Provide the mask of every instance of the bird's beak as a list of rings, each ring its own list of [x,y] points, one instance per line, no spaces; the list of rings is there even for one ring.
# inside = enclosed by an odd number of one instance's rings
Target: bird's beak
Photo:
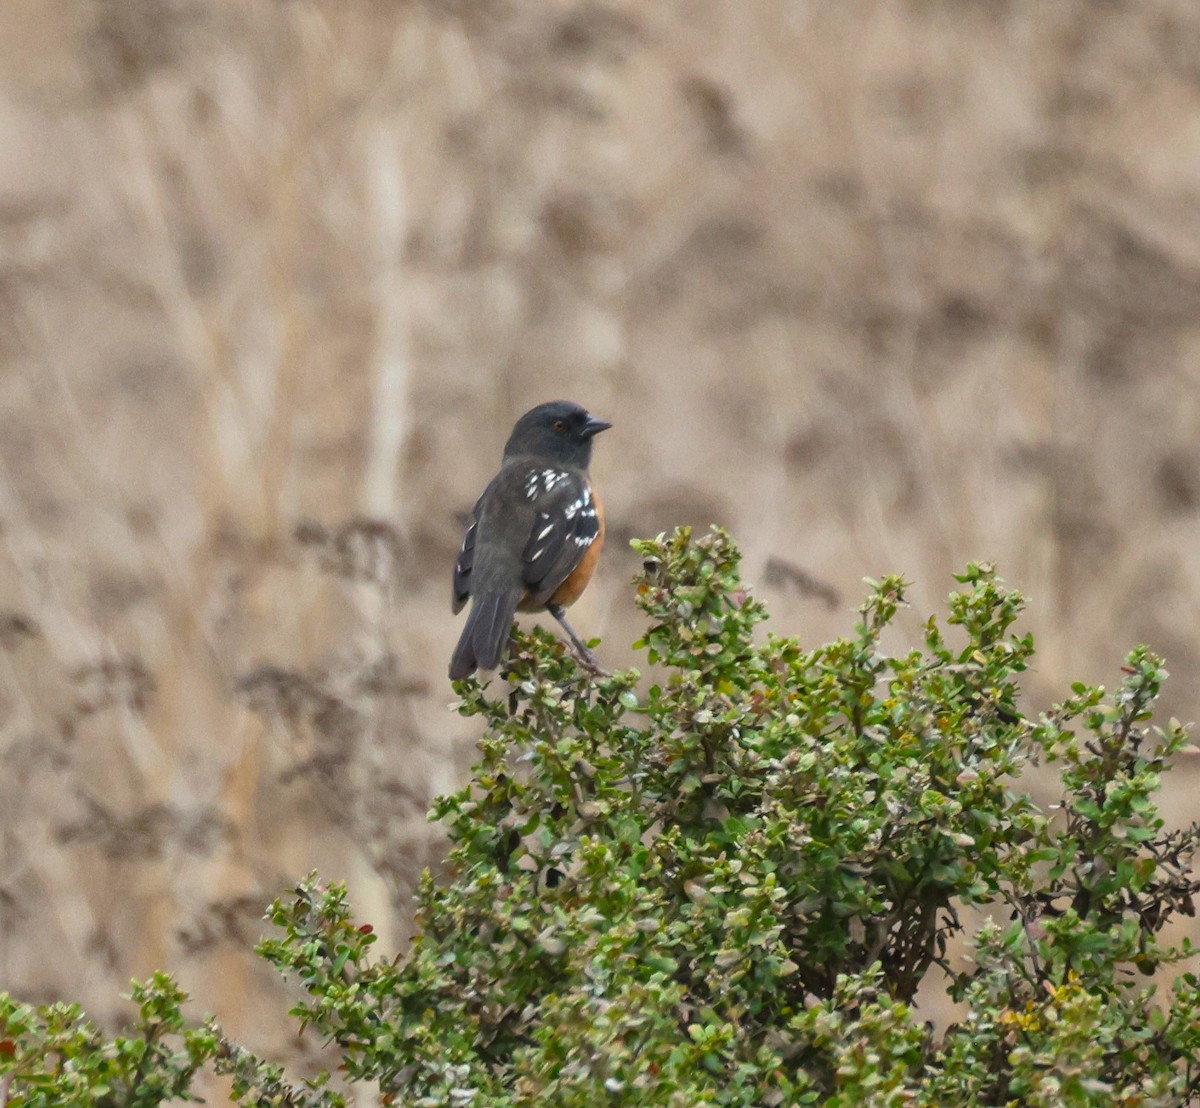
[[[603,431],[609,429],[614,425],[610,422],[589,415],[583,427],[583,434],[585,438],[590,438]]]

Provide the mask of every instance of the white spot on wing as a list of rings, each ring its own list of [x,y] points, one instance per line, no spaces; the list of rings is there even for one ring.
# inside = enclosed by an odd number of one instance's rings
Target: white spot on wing
[[[537,534],[537,540],[539,541],[547,536],[554,528],[553,521]]]
[[[595,509],[590,507],[592,500],[590,489],[585,485],[579,497],[568,505],[563,512],[569,521],[582,511],[585,517],[595,517]]]

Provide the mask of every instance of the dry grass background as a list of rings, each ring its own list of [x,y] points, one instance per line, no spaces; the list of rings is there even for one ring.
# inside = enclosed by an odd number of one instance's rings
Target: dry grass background
[[[1189,719],[1197,712],[1200,468],[1200,8],[1191,0],[659,0],[9,0],[0,10],[0,985],[31,999],[71,996],[112,1020],[128,978],[164,966],[255,1047],[280,1052],[283,991],[249,954],[266,900],[310,867],[349,879],[356,902],[394,948],[408,931],[411,882],[441,847],[422,816],[428,797],[463,778],[474,729],[447,712],[448,577],[462,512],[492,472],[511,419],[541,399],[575,397],[617,423],[596,450],[613,540],[576,623],[619,665],[636,633],[624,539],[686,522],[730,526],[779,628],[814,642],[846,631],[863,575],[901,570],[915,581],[913,618],[940,607],[954,567],[987,556],[1033,600],[1028,622],[1042,646],[1029,700],[1042,707],[1076,677],[1114,682],[1125,648],[1142,639],[1164,652],[1175,677],[1164,709]],[[1168,794],[1172,820],[1193,815],[1195,776],[1181,769]]]

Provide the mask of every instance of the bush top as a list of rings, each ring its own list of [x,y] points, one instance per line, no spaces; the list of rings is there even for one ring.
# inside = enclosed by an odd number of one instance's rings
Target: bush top
[[[400,959],[375,959],[369,927],[355,924],[342,887],[307,882],[271,910],[282,935],[263,942],[261,952],[306,990],[295,1014],[339,1046],[346,1080],[372,1080],[401,1105],[1176,1104],[1199,1092],[1200,989],[1193,974],[1177,976],[1170,996],[1157,996],[1149,977],[1191,952],[1163,940],[1166,924],[1193,911],[1196,829],[1167,832],[1153,800],[1163,772],[1187,740],[1179,724],[1149,728],[1149,711],[1166,672],[1144,647],[1130,653],[1117,691],[1078,685],[1057,709],[1035,721],[1020,713],[1017,681],[1034,653],[1031,638],[1013,629],[1024,602],[985,565],[968,565],[950,599],[946,630],[930,618],[920,647],[891,657],[879,639],[905,598],[903,579],[873,581],[852,636],[814,648],[754,630],[767,613],[739,579],[737,548],[721,529],[697,538],[684,530],[634,545],[645,560],[636,584],[653,684],[632,670],[594,679],[544,630],[516,636],[505,677],[488,687],[461,681],[459,710],[485,725],[471,782],[433,805],[451,839],[448,881],[425,875],[419,889],[421,934]],[[249,1103],[340,1104],[328,1087],[295,1088],[208,1029]],[[913,996],[934,974],[963,1013],[954,1027],[936,1033],[912,1009]],[[1042,812],[1016,783],[1028,765],[1055,762],[1061,769],[1061,799]],[[273,1079],[276,1099],[253,1100]]]

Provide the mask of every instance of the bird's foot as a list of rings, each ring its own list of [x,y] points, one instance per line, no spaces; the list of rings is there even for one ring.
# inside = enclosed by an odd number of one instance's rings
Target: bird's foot
[[[548,610],[568,635],[574,649],[576,656],[586,670],[593,676],[612,676],[604,670],[588,646],[582,641],[566,619],[564,609],[558,605],[548,605]]]
[[[610,677],[611,673],[602,667],[592,651],[578,640],[574,640],[572,645],[575,654],[582,667],[594,677]]]

